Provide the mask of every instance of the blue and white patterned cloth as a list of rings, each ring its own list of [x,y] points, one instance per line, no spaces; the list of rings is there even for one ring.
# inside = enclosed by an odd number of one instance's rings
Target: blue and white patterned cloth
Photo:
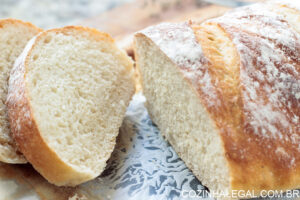
[[[195,192],[205,189],[177,155],[173,149],[162,137],[158,129],[152,122],[144,106],[145,98],[142,94],[138,94],[133,97],[128,109],[117,140],[117,145],[109,161],[106,169],[102,175],[98,178],[81,186],[81,191],[85,191],[94,196],[100,196],[109,199],[132,199],[139,200],[148,199],[146,200],[181,199],[181,191],[195,190]]]
[[[94,180],[80,186],[80,191],[89,195],[103,198],[107,200],[191,200],[208,199],[213,200],[209,196],[208,189],[204,187],[186,166],[173,149],[163,138],[158,129],[152,122],[144,105],[146,98],[140,93],[134,96],[127,110],[126,116],[117,139],[117,144],[105,170],[101,176]],[[278,199],[282,200],[284,198],[273,198],[272,200]],[[188,191],[190,195],[187,195]]]

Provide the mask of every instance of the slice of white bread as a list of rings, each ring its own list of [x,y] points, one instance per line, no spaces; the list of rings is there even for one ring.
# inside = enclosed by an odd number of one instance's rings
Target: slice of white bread
[[[136,34],[135,41],[135,50],[138,68],[142,78],[143,91],[147,99],[147,108],[152,119],[158,126],[165,137],[174,148],[185,163],[216,198],[221,199],[225,196],[229,199],[236,197],[243,198],[248,198],[262,195],[264,191],[271,190],[285,191],[300,188],[300,49],[300,34],[299,30],[300,6],[292,6],[284,1],[277,1],[253,5],[235,10],[219,18],[210,20],[201,24],[187,23],[166,23],[148,28]]]
[[[8,163],[26,163],[27,161],[20,152],[18,152],[17,148],[11,136],[7,113],[7,109],[5,103],[7,96],[8,82],[9,74],[12,68],[16,58],[20,55],[28,41],[33,37],[38,34],[41,30],[33,25],[19,20],[13,19],[2,19],[0,22],[0,80],[0,140],[0,161]]]
[[[29,42],[22,54],[17,60],[10,77],[7,102],[9,117],[14,138],[21,151],[36,170],[50,182],[59,186],[74,186],[97,177],[103,171],[115,145],[115,141],[127,107],[135,89],[133,74],[133,65],[131,59],[122,51],[117,48],[113,40],[108,34],[100,32],[95,29],[74,26],[44,31]]]

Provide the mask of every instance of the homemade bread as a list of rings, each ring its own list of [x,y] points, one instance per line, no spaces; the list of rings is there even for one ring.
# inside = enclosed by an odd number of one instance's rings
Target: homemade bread
[[[23,22],[19,20],[11,19],[2,19],[0,22],[0,80],[0,140],[0,161],[8,163],[26,163],[26,159],[22,155],[17,149],[15,144],[11,136],[7,113],[7,109],[5,103],[7,96],[8,80],[10,71],[16,58],[18,57],[23,50],[25,46],[30,39],[42,30],[29,23]]]
[[[117,48],[113,40],[108,34],[99,32],[95,29],[80,27],[67,27],[59,29],[54,29],[43,32],[29,42],[22,54],[17,60],[10,77],[7,102],[9,117],[14,138],[21,151],[36,170],[50,182],[59,186],[73,186],[92,179],[101,174],[114,148],[117,135],[128,104],[134,92],[133,68],[131,59],[122,51]]]
[[[148,28],[136,34],[135,41],[135,50],[138,68],[141,72],[143,91],[147,99],[147,106],[150,116],[160,129],[163,135],[171,144],[186,164],[200,180],[218,198],[235,198],[234,190],[251,191],[252,196],[238,196],[238,198],[248,198],[263,194],[263,190],[286,190],[300,188],[300,33],[300,11],[293,1],[277,1],[258,4],[234,10],[221,17],[207,21],[201,24],[185,23],[165,23]]]

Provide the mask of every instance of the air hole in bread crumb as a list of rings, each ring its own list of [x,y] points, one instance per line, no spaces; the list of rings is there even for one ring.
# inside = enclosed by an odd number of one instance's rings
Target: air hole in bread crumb
[[[67,145],[72,145],[73,144],[72,139],[71,137],[66,137]]]
[[[57,139],[57,143],[60,144],[62,144],[62,141],[59,139]]]
[[[57,127],[65,128],[66,126],[66,124],[60,121],[60,123],[59,121],[57,125],[59,126]]]
[[[33,59],[34,61],[38,59],[39,56],[37,54],[33,56]]]
[[[91,108],[91,112],[94,113],[96,113],[96,109],[95,108]]]
[[[36,86],[37,82],[37,79],[33,79],[32,82],[33,86]]]
[[[58,118],[61,117],[61,113],[59,112],[57,112],[57,114],[56,112],[54,116]]]
[[[52,39],[52,37],[51,36],[47,36],[44,41],[45,44],[50,43]]]
[[[9,53],[6,57],[6,62],[10,62],[10,55]]]
[[[84,95],[81,90],[78,90],[78,95],[81,97],[85,96]]]
[[[51,87],[51,92],[57,93],[55,92],[57,92],[57,88],[53,87]]]

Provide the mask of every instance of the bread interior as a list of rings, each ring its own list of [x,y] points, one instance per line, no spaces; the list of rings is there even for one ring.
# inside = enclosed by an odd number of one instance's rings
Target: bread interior
[[[187,80],[183,76],[176,65],[151,41],[142,35],[136,37],[136,46],[137,64],[142,76],[143,91],[147,99],[147,107],[150,115],[155,124],[157,124],[164,137],[168,140],[175,150],[185,163],[199,179],[203,185],[207,186],[212,191],[229,191],[229,172],[226,161],[222,142],[215,124],[210,115],[201,102],[197,93]]]
[[[48,32],[37,40],[30,55],[27,59],[28,64],[26,76],[26,80],[33,116],[37,124],[41,135],[49,147],[66,163],[78,170],[93,173],[97,176],[103,170],[110,155],[114,148],[115,140],[122,122],[129,101],[134,92],[134,85],[132,80],[131,63],[127,56],[122,52],[110,41],[108,42],[105,37],[99,38],[88,32],[71,30],[67,32]]]

